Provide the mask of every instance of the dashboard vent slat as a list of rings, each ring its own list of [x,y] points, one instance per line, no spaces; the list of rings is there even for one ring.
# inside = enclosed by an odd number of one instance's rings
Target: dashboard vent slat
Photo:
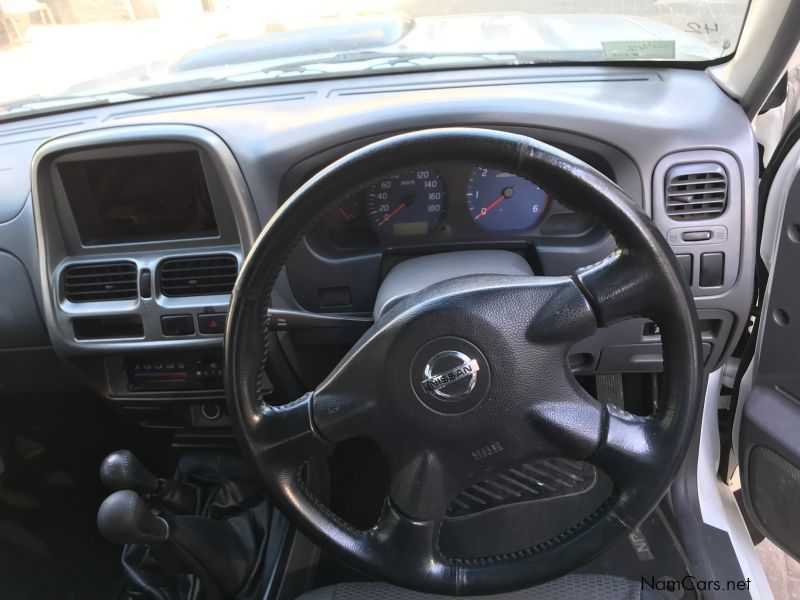
[[[727,172],[721,164],[710,162],[678,165],[673,167],[667,172],[665,186],[665,207],[666,213],[671,219],[684,221],[712,219],[723,214],[727,208],[728,192],[728,179]]]
[[[125,261],[110,263],[95,263],[69,266],[65,271],[63,278],[64,292],[66,299],[72,302],[80,302],[133,299],[138,296],[137,271],[136,264]]]
[[[717,197],[713,197],[700,200],[695,199],[691,200],[692,204],[703,205],[711,205],[716,204],[723,200],[723,198]],[[668,207],[673,206],[684,206],[685,203],[681,201],[676,201],[668,201],[667,204]]]
[[[169,297],[177,297],[222,294],[228,294],[232,291],[238,272],[238,266],[237,259],[230,255],[212,255],[208,256],[166,259],[159,265],[159,283],[162,294]]]

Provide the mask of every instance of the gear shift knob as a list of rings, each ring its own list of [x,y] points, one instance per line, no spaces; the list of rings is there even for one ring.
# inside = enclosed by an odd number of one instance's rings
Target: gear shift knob
[[[101,464],[100,475],[103,484],[111,491],[132,490],[143,496],[160,509],[173,514],[191,514],[196,510],[197,494],[195,488],[183,482],[170,479],[160,479],[145,468],[135,455],[128,450],[119,450],[108,455]]]
[[[157,545],[166,541],[169,536],[169,525],[165,520],[152,513],[146,503],[136,492],[129,490],[122,490],[114,493],[103,502],[98,511],[97,522],[100,533],[109,541],[121,544],[140,544]]]
[[[101,480],[106,487],[112,490],[133,490],[141,494],[152,494],[158,492],[160,488],[160,480],[143,466],[137,457],[127,450],[119,450],[108,455],[101,465],[100,472]]]

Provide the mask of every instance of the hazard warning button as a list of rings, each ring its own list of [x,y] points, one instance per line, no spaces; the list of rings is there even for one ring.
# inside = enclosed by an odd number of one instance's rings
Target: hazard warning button
[[[201,334],[223,334],[225,330],[226,320],[227,316],[226,313],[216,313],[212,314],[198,314],[198,328]]]

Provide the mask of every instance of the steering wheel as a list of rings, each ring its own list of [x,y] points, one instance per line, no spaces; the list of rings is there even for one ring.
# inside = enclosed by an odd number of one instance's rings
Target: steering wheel
[[[599,555],[620,535],[640,524],[666,492],[685,454],[698,414],[702,377],[701,347],[693,301],[674,255],[650,220],[619,187],[585,163],[548,145],[520,135],[480,129],[456,128],[419,131],[390,137],[353,152],[321,171],[291,196],[267,224],[244,263],[234,289],[226,333],[226,379],[229,413],[243,452],[253,461],[260,481],[279,509],[321,548],[360,571],[409,589],[454,595],[495,593],[525,587],[570,572]],[[382,314],[317,389],[284,406],[265,405],[260,388],[269,350],[266,337],[272,288],[295,243],[358,182],[368,182],[383,174],[438,162],[487,166],[529,178],[573,210],[593,214],[618,242],[615,253],[566,277],[478,275],[441,281],[411,296]],[[462,558],[442,555],[437,539],[447,506],[460,491],[490,474],[530,459],[557,456],[588,461],[610,477],[614,490],[601,508],[546,543],[496,556]],[[650,417],[636,416],[593,399],[577,382],[568,365],[569,348],[601,327],[638,316],[652,318],[661,329],[665,372],[656,408]],[[388,498],[375,527],[360,531],[338,517],[304,486],[302,465],[346,439],[364,436],[374,441],[385,453],[391,474]]]

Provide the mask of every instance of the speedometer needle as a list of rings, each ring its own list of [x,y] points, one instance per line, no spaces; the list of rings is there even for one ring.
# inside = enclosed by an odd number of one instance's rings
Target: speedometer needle
[[[482,209],[479,214],[475,217],[475,221],[476,220],[484,216],[498,204],[505,199],[510,198],[514,195],[514,191],[516,186],[509,186],[504,189],[501,195],[486,207]]]
[[[384,216],[382,220],[378,225],[382,225],[386,223],[399,212],[399,211],[407,206],[404,200],[392,211]]]

